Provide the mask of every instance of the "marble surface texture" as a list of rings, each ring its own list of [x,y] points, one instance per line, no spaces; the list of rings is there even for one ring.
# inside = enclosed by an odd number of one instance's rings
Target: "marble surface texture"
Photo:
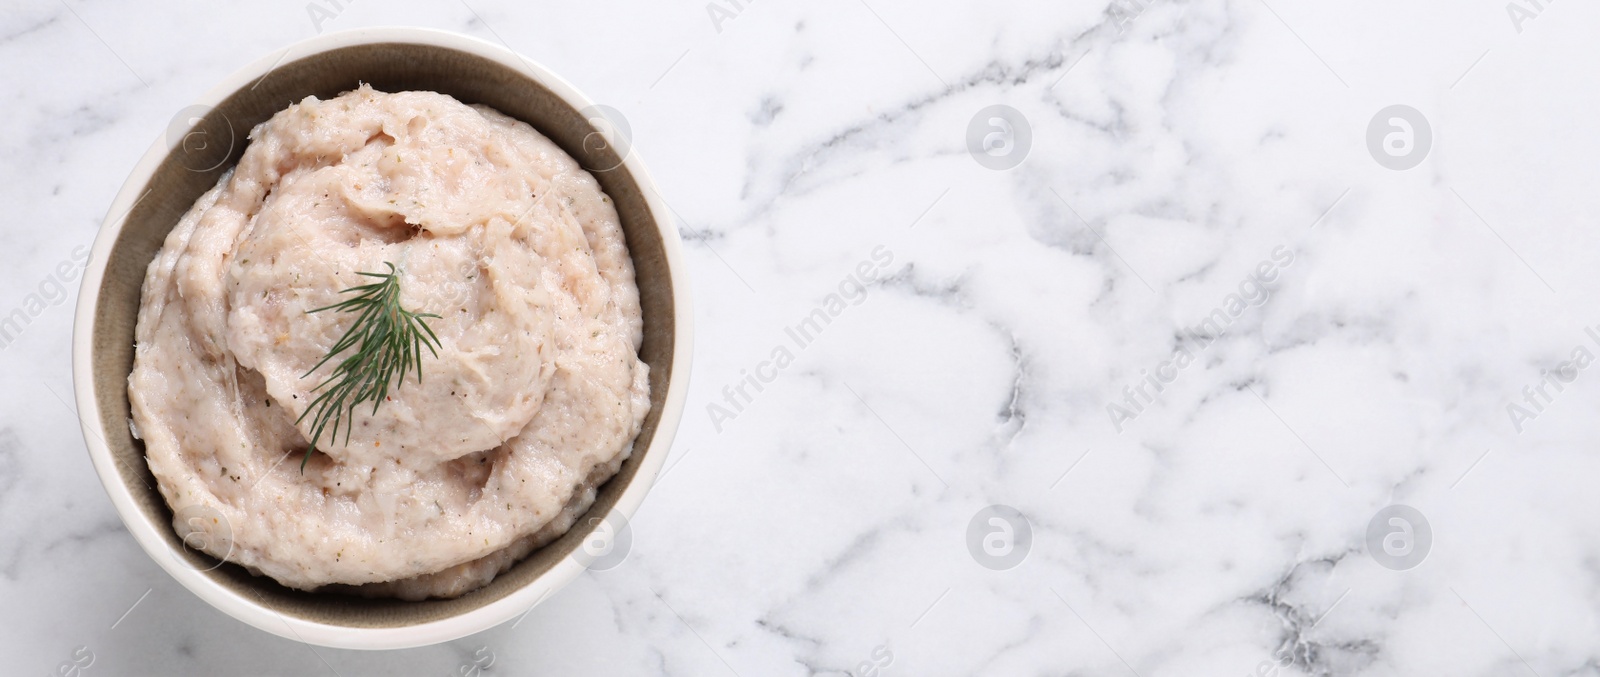
[[[152,2],[9,0],[0,9],[0,229],[0,316],[25,315],[0,355],[0,673],[22,675],[1136,675],[1600,676],[1600,371],[1590,374],[1600,323],[1600,130],[1593,30],[1600,8],[1588,3],[1245,0],[918,3],[911,0],[608,2]],[[444,645],[392,653],[315,649],[257,631],[210,608],[159,570],[123,529],[89,463],[73,411],[68,349],[79,262],[128,171],[177,111],[237,67],[317,32],[391,24],[431,26],[508,44],[619,111],[681,221],[699,334],[689,406],[665,474],[633,523],[633,545],[621,566],[587,573],[518,622]],[[790,334],[819,307],[829,316],[821,331]]]

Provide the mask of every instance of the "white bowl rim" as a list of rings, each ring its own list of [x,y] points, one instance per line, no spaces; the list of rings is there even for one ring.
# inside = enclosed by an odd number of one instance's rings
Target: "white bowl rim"
[[[92,353],[96,305],[111,250],[140,192],[171,150],[163,133],[137,163],[111,205],[95,239],[77,298],[72,346],[73,382],[80,421],[91,460],[119,516],[145,552],[179,583],[217,609],[256,628],[291,640],[332,648],[372,650],[410,648],[446,642],[486,630],[526,612],[577,577],[585,569],[571,554],[529,583],[502,598],[457,616],[398,628],[364,628],[330,625],[285,616],[223,586],[179,562],[163,537],[172,525],[152,523],[141,514],[128,487],[122,480],[108,446],[94,394]],[[671,213],[632,144],[623,162],[638,185],[661,233],[668,272],[673,285],[674,321],[673,377],[668,382],[661,415],[649,446],[633,453],[645,455],[641,466],[612,509],[631,519],[656,480],[676,432],[686,400],[692,352],[692,310],[679,237]],[[577,111],[595,103],[542,64],[495,43],[447,31],[414,27],[373,27],[327,33],[297,42],[237,70],[190,105],[216,106],[233,93],[259,79],[287,61],[350,46],[381,43],[404,43],[444,47],[482,57],[512,68],[543,85]]]

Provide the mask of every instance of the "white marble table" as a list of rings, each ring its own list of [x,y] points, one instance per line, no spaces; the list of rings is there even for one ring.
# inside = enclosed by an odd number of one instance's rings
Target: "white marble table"
[[[1600,376],[1589,373],[1600,317],[1600,131],[1593,4],[1240,0],[970,3],[962,9],[901,0],[542,3],[434,2],[205,3],[15,0],[0,10],[0,205],[0,320],[8,319],[0,371],[0,672],[19,675],[376,674],[484,674],[863,675],[1600,675]],[[314,649],[259,632],[211,609],[162,573],[123,530],[90,467],[72,409],[68,349],[78,261],[130,167],[180,108],[238,66],[315,32],[394,23],[439,27],[510,44],[620,111],[681,219],[694,285],[698,341],[690,405],[667,472],[633,524],[633,549],[616,569],[588,573],[520,621],[443,646],[382,654]]]

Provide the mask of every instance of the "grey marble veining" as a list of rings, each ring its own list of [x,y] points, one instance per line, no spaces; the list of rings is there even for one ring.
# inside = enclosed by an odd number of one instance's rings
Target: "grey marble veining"
[[[22,0],[0,9],[1,156],[0,341],[0,650],[7,674],[145,674],[1192,675],[1600,675],[1600,451],[1595,379],[1600,201],[1593,26],[1600,11],[1584,3],[1311,3],[1300,0],[1204,0],[938,5],[897,1],[516,4],[503,2],[121,3],[104,0]],[[696,304],[697,350],[688,411],[665,474],[632,524],[632,547],[620,567],[590,572],[516,622],[442,646],[383,654],[314,649],[251,629],[206,606],[155,567],[122,528],[89,465],[73,410],[68,343],[81,254],[130,168],[178,110],[234,69],[317,32],[389,24],[428,25],[508,44],[620,112],[681,223]]]

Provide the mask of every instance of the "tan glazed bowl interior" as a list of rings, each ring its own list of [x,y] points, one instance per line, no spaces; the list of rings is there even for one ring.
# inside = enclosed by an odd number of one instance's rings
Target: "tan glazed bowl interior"
[[[186,587],[217,608],[256,627],[298,641],[343,648],[402,648],[446,641],[487,629],[522,613],[582,572],[584,565],[573,556],[602,516],[613,523],[633,515],[662,466],[682,411],[688,379],[691,318],[677,232],[644,167],[623,136],[584,96],[551,72],[497,45],[458,35],[422,29],[383,28],[323,35],[289,47],[241,70],[174,120],[174,127],[140,162],[116,199],[94,245],[78,303],[73,345],[74,382],[85,438],[97,471],[123,521],[152,558]],[[447,94],[469,104],[485,104],[532,125],[590,170],[616,205],[636,269],[644,320],[642,359],[650,365],[651,408],[630,458],[600,490],[592,508],[568,534],[531,554],[485,587],[455,599],[412,602],[297,591],[184,547],[172,529],[172,516],[145,461],[143,445],[130,434],[127,386],[134,355],[134,331],[146,268],[181,215],[241,157],[249,130],[289,105],[313,94],[326,100],[362,83],[383,91],[427,90]]]

